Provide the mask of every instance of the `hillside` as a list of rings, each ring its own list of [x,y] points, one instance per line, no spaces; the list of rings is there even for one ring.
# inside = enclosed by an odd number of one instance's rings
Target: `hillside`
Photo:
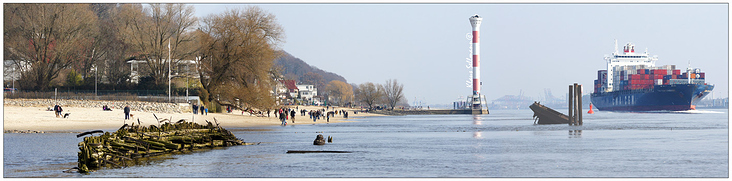
[[[348,83],[345,78],[337,74],[330,72],[325,71],[313,66],[309,65],[304,61],[282,50],[283,55],[279,58],[275,60],[275,66],[281,74],[285,76],[285,79],[292,80],[297,80],[298,83],[309,84],[315,84],[317,88],[322,88],[326,84],[333,80],[337,80],[342,81]],[[316,76],[312,76],[312,73],[320,75],[320,79]],[[311,73],[309,76],[308,73]]]

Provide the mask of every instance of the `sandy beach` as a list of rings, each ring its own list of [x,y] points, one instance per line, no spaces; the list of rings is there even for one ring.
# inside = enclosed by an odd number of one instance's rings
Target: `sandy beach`
[[[164,113],[133,111],[130,113],[134,116],[129,120],[124,120],[124,114],[122,109],[115,109],[111,111],[104,111],[101,108],[64,107],[62,111],[71,113],[68,118],[57,118],[53,111],[46,111],[47,107],[23,107],[4,105],[3,112],[3,122],[4,130],[13,130],[54,131],[64,132],[67,131],[84,131],[100,129],[116,129],[125,124],[137,123],[138,118],[143,126],[158,124],[154,116],[160,119],[171,119],[175,121],[183,119],[201,124],[206,124],[205,120],[213,122],[215,118],[223,128],[249,127],[268,126],[277,126],[282,123],[276,118],[272,112],[271,117],[259,117],[250,115],[236,110],[231,113],[208,113],[208,115],[204,115],[188,113]],[[335,110],[349,110],[349,119],[344,119],[341,114],[330,118],[329,123],[324,119],[320,119],[315,122],[308,118],[307,114],[301,117],[298,111],[295,117],[295,125],[304,124],[339,123],[344,122],[357,121],[359,117],[376,116],[382,116],[378,114],[366,113],[352,114],[355,109],[339,108]],[[312,110],[326,108],[318,106],[297,106],[301,109]],[[288,125],[293,124],[291,120],[288,120]]]

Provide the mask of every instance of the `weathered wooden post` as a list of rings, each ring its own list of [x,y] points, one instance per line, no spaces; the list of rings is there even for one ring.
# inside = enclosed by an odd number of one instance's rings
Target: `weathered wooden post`
[[[573,125],[573,108],[574,96],[573,92],[574,88],[573,85],[569,85],[568,98],[568,114],[567,114],[569,121],[569,123],[568,123],[570,126]]]
[[[575,91],[577,95],[578,99],[577,100],[577,110],[578,117],[577,121],[575,125],[582,125],[583,114],[582,105],[582,85],[576,85],[577,87],[577,91]]]
[[[574,107],[573,114],[574,112],[572,124],[574,126],[578,125],[578,121],[580,114],[578,111],[579,110],[578,107],[581,106],[578,103],[581,97],[580,96],[582,95],[578,94],[581,92],[578,89],[578,84],[576,83],[573,84],[574,88],[574,101],[573,105]]]

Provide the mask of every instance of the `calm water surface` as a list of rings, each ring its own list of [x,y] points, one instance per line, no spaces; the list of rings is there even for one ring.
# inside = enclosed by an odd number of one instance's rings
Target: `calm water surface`
[[[79,138],[70,133],[24,134],[4,134],[3,145],[4,177],[729,177],[729,161],[728,109],[714,109],[689,112],[629,113],[597,112],[591,115],[584,114],[584,126],[550,125],[533,125],[531,110],[492,110],[490,115],[430,115],[396,116],[363,118],[347,123],[246,128],[227,128],[238,137],[250,142],[261,142],[261,145],[239,146],[171,156],[141,165],[118,169],[105,169],[86,175],[61,172],[76,165]],[[352,153],[332,153],[286,154],[287,150],[321,150],[352,151]],[[333,143],[317,146],[312,144],[317,134],[333,137]]]

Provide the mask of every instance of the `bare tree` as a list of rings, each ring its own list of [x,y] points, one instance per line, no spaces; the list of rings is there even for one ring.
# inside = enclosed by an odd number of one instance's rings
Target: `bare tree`
[[[154,78],[156,85],[164,84],[168,78],[168,57],[168,53],[170,48],[170,56],[174,64],[185,58],[192,58],[193,52],[188,49],[183,48],[180,46],[193,40],[193,38],[189,32],[197,22],[197,18],[193,15],[194,11],[193,6],[181,4],[150,4],[148,9],[139,4],[123,4],[119,16],[118,28],[123,41],[130,46],[132,53],[132,58],[146,61],[146,69],[142,69],[148,75]]]
[[[200,49],[199,71],[203,88],[203,95],[208,95],[204,101],[214,101],[220,104],[233,105],[237,100],[245,105],[263,109],[270,107],[274,104],[274,98],[269,93],[274,82],[273,78],[273,62],[279,55],[276,50],[284,38],[283,30],[276,20],[275,16],[264,11],[260,8],[251,6],[244,9],[232,9],[219,14],[210,15],[203,19],[201,28],[197,33]]]
[[[121,21],[118,17],[120,13],[120,7],[118,4],[106,3],[101,3],[97,4],[91,4],[92,10],[97,14],[98,20],[98,33],[95,34],[94,48],[90,57],[95,68],[92,76],[99,76],[98,81],[100,84],[105,83],[110,84],[111,89],[121,89],[128,88],[131,70],[126,62],[129,46],[123,41],[118,29]],[[91,65],[87,65],[87,69],[91,71]]]
[[[370,82],[366,82],[358,85],[357,92],[355,90],[355,97],[360,101],[367,104],[370,108],[378,101],[382,99],[384,95],[384,91],[382,86]]]
[[[383,91],[384,89],[385,96],[387,103],[391,108],[393,110],[397,103],[399,103],[402,98],[404,97],[403,92],[403,84],[399,84],[396,79],[390,79],[386,81],[386,82],[383,86]]]
[[[5,57],[15,60],[16,64],[20,69],[22,87],[39,90],[49,90],[52,80],[58,77],[60,71],[69,67],[73,64],[88,58],[93,49],[91,35],[95,30],[96,17],[87,4],[47,4],[4,4],[4,43]]]

